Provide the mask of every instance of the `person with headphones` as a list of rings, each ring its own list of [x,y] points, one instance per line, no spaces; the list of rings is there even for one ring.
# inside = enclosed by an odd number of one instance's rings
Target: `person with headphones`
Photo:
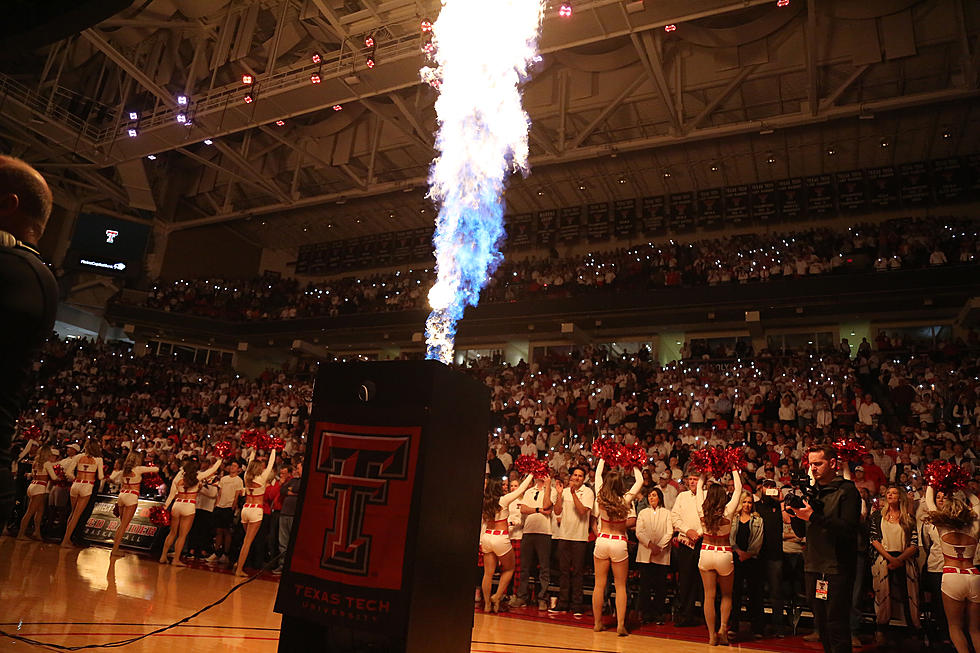
[[[53,329],[58,299],[58,288],[54,277],[35,247],[45,229],[52,207],[52,194],[43,177],[24,161],[8,156],[0,156],[0,525],[7,524],[14,501],[14,480],[11,473],[11,449],[16,419],[22,408],[32,367],[40,348]]]

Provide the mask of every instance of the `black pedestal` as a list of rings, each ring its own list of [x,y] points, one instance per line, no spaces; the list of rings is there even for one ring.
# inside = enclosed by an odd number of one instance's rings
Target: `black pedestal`
[[[472,570],[476,559],[489,415],[488,390],[480,383],[435,361],[324,364],[317,378],[300,498],[275,607],[283,616],[279,646],[280,653],[357,652],[367,651],[464,653],[470,649],[473,614]]]

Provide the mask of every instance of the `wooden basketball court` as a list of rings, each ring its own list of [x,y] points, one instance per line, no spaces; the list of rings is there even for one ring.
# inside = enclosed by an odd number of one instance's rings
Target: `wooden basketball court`
[[[111,560],[107,548],[63,549],[54,544],[18,541],[0,537],[0,630],[64,647],[103,643],[136,637],[184,618],[220,598],[239,580],[230,574],[191,568],[174,568],[134,554]],[[648,625],[626,638],[618,638],[614,630],[594,634],[589,616],[579,620],[567,615],[544,617],[535,612],[488,615],[476,613],[470,653],[650,652],[689,653],[707,651],[705,628],[688,628],[682,635]],[[224,653],[274,653],[277,649],[280,616],[272,611],[278,583],[261,577],[232,594],[227,600],[188,622],[160,634],[119,648],[122,652],[173,653],[176,648],[182,651],[220,650]],[[818,650],[818,646],[793,639],[763,641],[755,648],[741,647],[741,652]],[[0,652],[38,650],[6,637],[1,637]]]

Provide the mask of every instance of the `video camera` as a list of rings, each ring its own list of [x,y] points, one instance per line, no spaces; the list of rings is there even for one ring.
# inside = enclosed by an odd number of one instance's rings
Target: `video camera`
[[[809,475],[806,471],[800,470],[792,473],[790,483],[796,492],[786,496],[784,500],[787,506],[795,509],[804,507],[804,500],[808,503],[815,512],[822,512],[823,508],[823,503],[819,498],[819,494],[818,487],[812,481]]]

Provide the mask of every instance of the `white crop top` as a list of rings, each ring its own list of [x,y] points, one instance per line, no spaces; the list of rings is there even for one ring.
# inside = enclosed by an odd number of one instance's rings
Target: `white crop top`
[[[251,479],[246,488],[246,499],[256,499],[263,496],[274,466],[276,455],[276,451],[273,449],[270,454],[269,460],[265,469],[262,473]],[[249,466],[253,462],[256,454],[253,448],[248,461]]]

